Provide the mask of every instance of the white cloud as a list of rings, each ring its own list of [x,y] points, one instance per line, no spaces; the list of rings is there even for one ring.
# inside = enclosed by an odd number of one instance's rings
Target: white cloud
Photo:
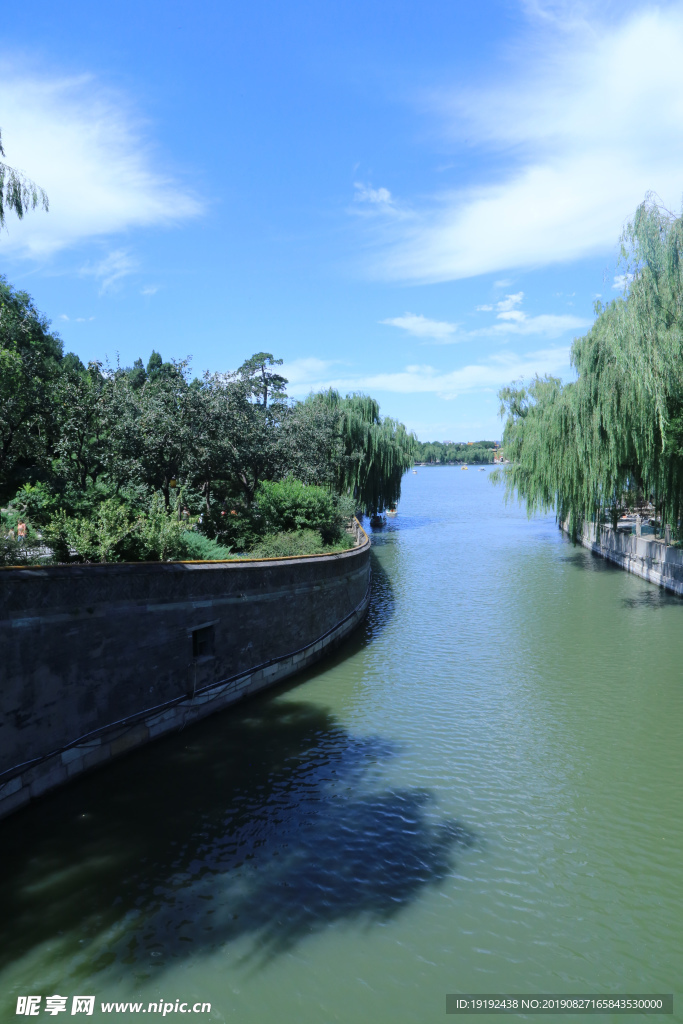
[[[566,314],[560,315],[544,314],[533,316],[529,316],[521,310],[514,310],[498,314],[496,323],[469,332],[470,336],[533,335],[541,335],[550,339],[559,337],[567,331],[584,331],[591,326],[592,320]]]
[[[138,266],[137,260],[126,250],[119,249],[114,251],[94,265],[88,264],[81,268],[81,274],[95,277],[100,283],[100,294],[111,290],[122,278],[134,272]]]
[[[467,392],[496,391],[511,380],[522,378],[528,379],[537,374],[567,375],[569,367],[569,348],[565,346],[520,354],[507,351],[497,353],[484,362],[473,364],[451,371],[441,371],[429,365],[410,365],[397,372],[367,374],[348,372],[340,375],[333,363],[320,360],[298,360],[283,368],[284,375],[289,378],[288,394],[301,397],[311,392],[332,387],[344,393],[355,391],[379,392],[383,391],[404,394],[433,394],[450,399]]]
[[[524,294],[521,290],[519,293],[507,295],[505,298],[497,303],[496,307],[501,317],[516,306],[520,305],[523,299]]]
[[[455,340],[452,336],[456,333],[458,325],[454,323],[448,322],[431,320],[421,315],[406,312],[403,316],[394,318],[384,319],[380,323],[400,328],[418,337],[425,338],[430,338],[442,343],[447,343]]]
[[[96,319],[94,316],[86,317],[76,317],[72,318],[65,314],[62,314],[57,318],[63,321],[70,322],[81,323],[90,322]]]
[[[480,171],[478,185],[463,185],[413,207],[409,222],[395,222],[388,242],[385,227],[371,271],[385,278],[424,282],[464,278],[507,268],[528,268],[613,251],[623,225],[649,189],[655,190],[670,208],[677,205],[683,179],[683,77],[679,72],[683,40],[683,5],[620,13],[618,24],[588,23],[585,6],[578,17],[568,21],[556,13],[567,5],[535,5],[536,14],[546,19],[543,28],[535,27],[518,51],[518,63],[491,88],[434,94],[431,101],[449,129],[454,146],[473,145],[489,164],[489,182]]]
[[[288,393],[295,395],[307,394],[310,390],[319,390],[318,382],[333,374],[333,368],[340,365],[340,360],[324,360],[314,357],[305,357],[285,362],[278,371],[288,380]]]
[[[140,294],[144,296],[151,296],[157,293],[160,287],[156,285],[146,285],[140,290]]]
[[[362,183],[357,182],[353,184],[356,191],[354,195],[354,201],[368,203],[381,206],[389,206],[393,205],[393,200],[390,191],[383,187],[375,189]]]
[[[18,255],[42,258],[84,240],[113,234],[137,227],[173,223],[199,214],[203,208],[199,200],[160,170],[136,120],[121,98],[105,92],[93,77],[51,78],[20,73],[0,67],[0,97],[3,138],[9,164],[21,169],[46,190],[50,201],[50,213],[34,211],[21,222],[8,218],[8,231],[2,238],[3,250]]]
[[[593,322],[587,319],[566,314],[559,315],[545,314],[530,316],[522,310],[517,308],[523,301],[524,293],[521,291],[507,296],[495,304],[477,306],[475,310],[489,312],[496,310],[496,323],[467,332],[470,337],[512,335],[543,335],[548,338],[556,338],[568,331],[586,330]]]
[[[626,287],[633,279],[633,275],[629,273],[625,273],[623,274],[615,275],[612,287],[614,289],[623,291]]]

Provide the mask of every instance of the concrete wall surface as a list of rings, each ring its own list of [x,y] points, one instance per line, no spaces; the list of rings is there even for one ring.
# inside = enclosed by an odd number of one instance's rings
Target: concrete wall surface
[[[321,657],[333,645],[341,641],[364,617],[369,602],[370,542],[361,529],[359,546],[335,555],[218,563],[172,563],[80,565],[0,570],[0,817],[78,773],[281,680]]]
[[[656,540],[615,531],[609,526],[596,527],[592,524],[585,524],[581,538],[582,545],[626,570],[683,597],[683,550],[666,544],[661,540]]]

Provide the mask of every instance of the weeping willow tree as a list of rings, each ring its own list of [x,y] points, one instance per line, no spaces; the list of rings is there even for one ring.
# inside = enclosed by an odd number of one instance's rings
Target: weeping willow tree
[[[47,212],[49,208],[49,200],[44,190],[21,172],[0,161],[0,227],[4,226],[6,217],[6,211],[13,211],[20,220],[29,209],[35,209],[39,204]],[[0,156],[5,156],[2,140],[2,134],[0,130]]]
[[[513,464],[504,471],[508,495],[516,491],[530,512],[554,509],[562,522],[567,521],[574,537],[582,522],[616,518],[626,499],[653,501],[665,522],[677,529],[683,506],[683,222],[648,197],[627,226],[620,242],[625,294],[607,305],[596,304],[596,320],[590,331],[572,344],[571,359],[578,379],[566,384],[552,377],[537,378],[528,386],[511,386],[500,391],[501,412],[506,418],[503,441],[506,456]]]
[[[399,501],[403,474],[413,464],[417,441],[415,435],[407,431],[404,425],[388,417],[381,417],[377,400],[361,394],[353,394],[343,397],[336,391],[331,389],[325,392],[310,396],[307,402],[318,403],[335,414],[337,434],[341,441],[341,457],[336,461],[334,486],[338,492],[352,495],[359,506],[370,516]]]

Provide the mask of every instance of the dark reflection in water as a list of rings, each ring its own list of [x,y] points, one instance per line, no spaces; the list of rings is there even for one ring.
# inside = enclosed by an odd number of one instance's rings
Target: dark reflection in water
[[[611,561],[600,556],[586,549],[578,548],[568,555],[560,557],[562,562],[575,566],[584,570],[595,571],[595,572],[622,573],[624,570]]]
[[[261,961],[292,947],[300,938],[342,919],[386,920],[453,870],[456,850],[472,843],[472,835],[458,822],[438,819],[428,790],[387,787],[379,783],[378,763],[394,756],[392,745],[378,737],[353,737],[330,713],[309,704],[263,698],[139,752],[79,782],[8,821],[0,829],[4,866],[0,884],[0,964],[22,955],[38,943],[64,934],[75,951],[92,942],[93,957],[82,968],[89,975],[115,961],[146,967],[154,950],[175,958],[246,936],[251,939],[251,954]]]
[[[681,599],[678,595],[644,582],[642,591],[636,595],[622,598],[621,607],[634,609],[645,608],[660,609],[674,605],[681,608]],[[571,553],[562,557],[560,561],[589,572],[622,574],[624,570],[619,566],[611,561],[586,549],[578,548]]]
[[[648,589],[644,589],[643,592],[633,597],[623,598],[621,602],[623,607],[636,609],[641,608],[664,609],[662,608],[673,606],[681,607],[681,598],[677,595],[669,591],[662,589],[656,589],[649,583]]]

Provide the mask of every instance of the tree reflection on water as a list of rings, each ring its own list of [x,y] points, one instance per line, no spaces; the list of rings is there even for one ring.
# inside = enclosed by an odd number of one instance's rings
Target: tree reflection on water
[[[382,782],[380,764],[396,754],[391,744],[379,737],[355,737],[319,706],[270,697],[200,723],[184,735],[170,737],[63,790],[1,824],[6,867],[0,885],[2,964],[26,954],[36,945],[58,937],[59,956],[80,951],[78,973],[86,976],[115,962],[148,967],[152,951],[177,958],[244,937],[259,962],[289,949],[301,939],[345,918],[386,922],[428,887],[437,885],[453,870],[456,851],[471,844],[473,836],[457,821],[439,820],[429,790],[391,787]]]

